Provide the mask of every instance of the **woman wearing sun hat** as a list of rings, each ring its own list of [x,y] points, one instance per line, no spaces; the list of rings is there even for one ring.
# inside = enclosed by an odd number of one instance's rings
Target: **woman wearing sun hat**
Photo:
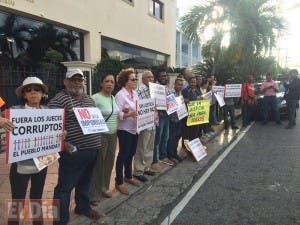
[[[10,169],[10,179],[12,199],[25,199],[26,194],[29,181],[31,181],[30,195],[30,199],[41,199],[45,182],[47,171],[47,167],[39,171],[35,165],[33,159],[30,159],[22,161],[16,163],[12,163]],[[16,95],[24,100],[24,105],[20,105],[11,107],[13,109],[44,109],[48,106],[40,105],[41,101],[44,96],[48,91],[48,87],[42,82],[42,80],[36,77],[26,77],[21,86],[16,89]],[[33,225],[39,225],[43,224],[43,221],[33,221]],[[19,221],[9,221],[8,224],[19,224]],[[67,133],[63,132],[62,136],[65,136]]]

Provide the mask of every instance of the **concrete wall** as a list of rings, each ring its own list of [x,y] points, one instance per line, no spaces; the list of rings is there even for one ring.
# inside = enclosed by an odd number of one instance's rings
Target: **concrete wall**
[[[134,0],[132,5],[125,0],[0,0],[0,11],[9,11],[17,14],[67,27],[84,32],[85,61],[96,63],[100,60],[101,52],[101,35],[122,41],[131,44],[150,49],[169,55],[169,65],[174,66],[175,62],[176,28],[176,0],[161,0],[164,4],[164,20],[159,20],[153,17],[149,13],[149,4],[148,0]]]

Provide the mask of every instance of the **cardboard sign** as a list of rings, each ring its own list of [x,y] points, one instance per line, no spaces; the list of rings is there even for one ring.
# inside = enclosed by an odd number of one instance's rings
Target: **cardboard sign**
[[[236,97],[241,97],[241,92],[242,84],[226,84],[225,87],[225,98]]]
[[[178,120],[180,120],[188,116],[188,112],[186,106],[186,104],[185,104],[183,96],[179,96],[177,97],[176,98],[176,99],[178,106],[179,107],[177,111],[176,110]]]
[[[212,86],[212,91],[216,94],[217,94],[223,98],[224,98],[225,91],[225,87],[223,86]]]
[[[42,156],[56,153],[62,150],[62,143],[60,136],[64,129],[64,109],[8,109],[6,112],[6,118],[10,120],[15,125],[15,129],[11,132],[6,133],[7,140],[6,147],[6,162],[11,163]]]
[[[89,134],[107,132],[108,128],[103,117],[101,112],[99,108],[95,107],[88,107],[86,108],[75,108],[73,109],[78,122],[83,132],[83,134]]]
[[[155,98],[156,102],[156,108],[159,110],[167,110],[166,92],[166,89],[164,85],[157,84],[155,83],[151,83],[150,81],[149,85],[149,89],[151,98]]]
[[[226,104],[225,103],[224,98],[218,94],[216,93],[214,93],[215,96],[217,101],[221,108],[222,107]]]
[[[187,145],[188,145],[190,151],[194,157],[197,162],[201,160],[202,159],[207,156],[207,152],[206,152],[205,148],[201,142],[199,138],[197,138],[191,141],[189,141]]]
[[[44,156],[40,156],[36,158],[33,159],[34,162],[36,166],[39,171],[43,169],[52,164],[60,158],[60,155],[57,153],[53,153],[55,154],[52,154]]]
[[[198,101],[192,101],[188,103],[188,111],[187,126],[191,126],[201,124],[208,123],[209,121],[210,103],[210,101],[208,100],[202,100]]]
[[[171,94],[167,96],[167,114],[169,115],[175,112],[179,109],[179,106],[178,105],[174,94]]]
[[[213,98],[212,94],[213,95],[212,91],[210,91],[206,93],[201,96],[203,99],[208,100],[209,100],[210,103],[212,103],[212,96]]]
[[[137,131],[138,133],[144,130],[155,126],[155,99],[142,99],[137,101]]]

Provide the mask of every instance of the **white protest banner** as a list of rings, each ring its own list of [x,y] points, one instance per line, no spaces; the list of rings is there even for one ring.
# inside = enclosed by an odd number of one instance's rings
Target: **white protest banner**
[[[223,98],[224,98],[225,87],[223,86],[212,86],[212,91],[216,94],[217,94]]]
[[[36,158],[33,159],[34,162],[36,166],[39,171],[52,164],[60,158],[60,155],[57,153],[53,153],[55,154],[52,154],[44,156],[40,156]]]
[[[175,95],[173,94],[171,94],[167,96],[167,114],[169,115],[175,112],[179,109],[179,107],[175,98]]]
[[[215,95],[217,101],[219,102],[217,103],[221,106],[219,107],[223,107],[225,104],[224,98],[218,94],[216,93],[213,94]]]
[[[159,110],[167,110],[166,92],[166,89],[164,85],[157,84],[155,83],[151,83],[150,81],[149,85],[149,89],[151,98],[155,98],[156,100],[156,108]]]
[[[137,101],[137,132],[139,133],[141,131],[155,126],[155,99],[141,99]]]
[[[202,98],[203,96],[204,100],[209,100],[211,104],[212,100],[212,91],[210,91],[206,93],[201,96]]]
[[[193,140],[188,142],[189,149],[194,157],[196,161],[200,161],[202,159],[206,156],[207,156],[207,153],[204,146],[202,144],[199,138],[197,138]]]
[[[226,84],[225,87],[225,98],[234,97],[241,97],[241,92],[242,84]]]
[[[107,132],[108,128],[103,117],[101,112],[99,108],[95,107],[88,107],[86,108],[74,108],[74,112],[76,117],[83,132],[83,134],[89,134]]]
[[[60,136],[64,129],[64,109],[8,109],[6,112],[6,118],[10,120],[15,125],[15,129],[11,132],[6,133],[7,140],[6,151],[6,162],[11,163],[42,156],[56,153],[62,150],[62,143]]]
[[[180,120],[188,116],[188,112],[186,106],[186,104],[185,104],[183,96],[179,96],[177,97],[176,98],[177,103],[179,107],[179,108],[176,113],[177,113],[178,120]]]

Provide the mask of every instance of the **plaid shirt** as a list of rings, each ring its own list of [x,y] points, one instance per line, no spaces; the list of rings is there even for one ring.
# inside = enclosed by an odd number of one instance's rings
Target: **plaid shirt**
[[[142,85],[137,89],[137,91],[139,99],[146,99],[151,98],[150,96],[150,92],[149,87],[144,84],[140,84]]]

